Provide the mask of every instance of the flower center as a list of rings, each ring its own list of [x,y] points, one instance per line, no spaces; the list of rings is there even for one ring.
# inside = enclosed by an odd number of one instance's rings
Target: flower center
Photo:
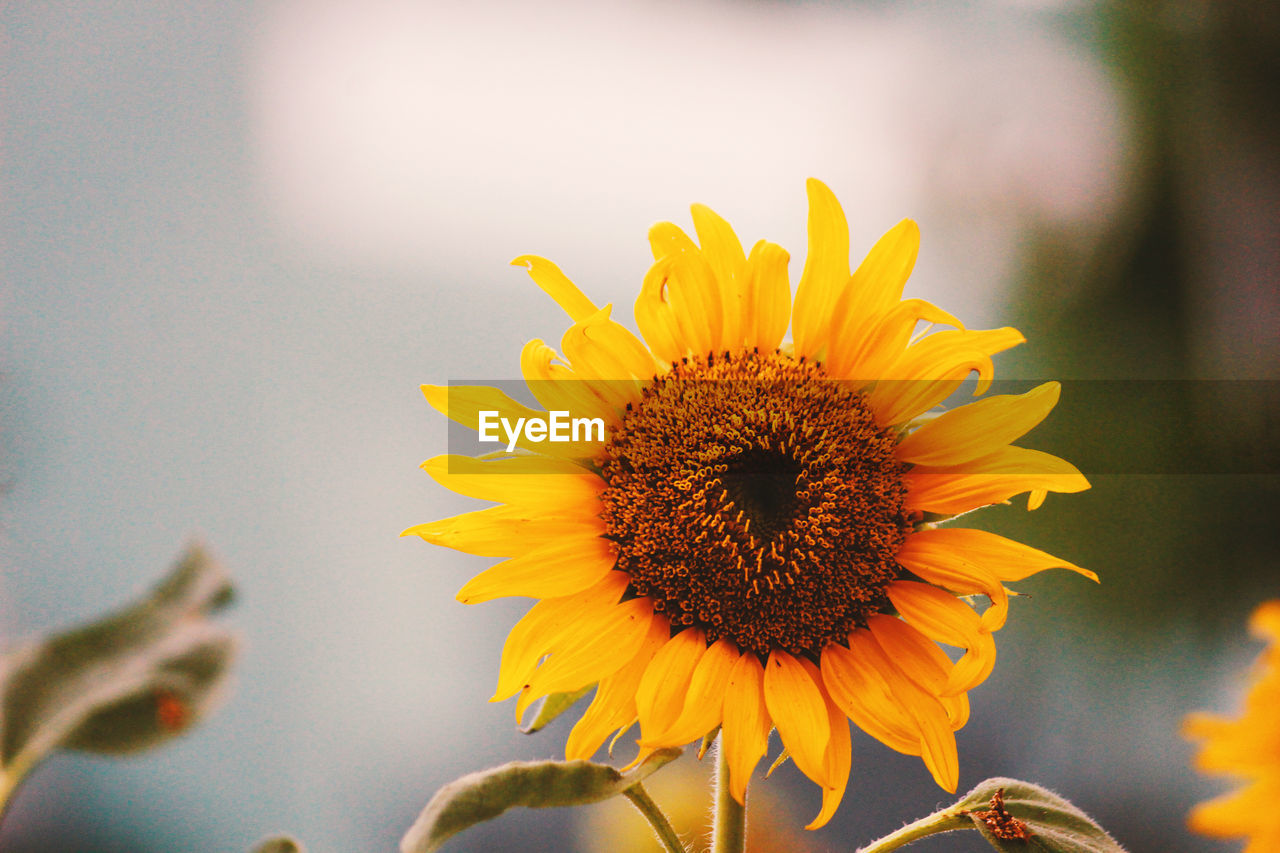
[[[744,353],[683,360],[650,384],[613,433],[599,462],[607,487],[601,494],[608,537],[618,544],[618,569],[628,573],[634,595],[648,596],[676,627],[699,626],[710,643],[724,636],[764,658],[772,647],[816,658],[829,641],[845,642],[851,629],[889,606],[883,588],[902,573],[894,558],[916,520],[904,507],[903,465],[895,457],[896,434],[877,427],[864,397],[826,378],[820,366],[777,354]]]

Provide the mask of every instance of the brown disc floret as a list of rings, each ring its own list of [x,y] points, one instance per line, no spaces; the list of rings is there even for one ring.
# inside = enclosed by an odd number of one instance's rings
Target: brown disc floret
[[[599,464],[608,486],[601,495],[609,537],[618,544],[618,569],[630,575],[633,594],[652,598],[654,609],[668,616],[674,628],[700,626],[710,642],[726,637],[763,658],[774,647],[816,659],[827,642],[845,642],[851,629],[889,607],[884,587],[902,572],[893,558],[912,529],[913,517],[904,507],[903,466],[895,456],[896,433],[878,427],[864,396],[825,376],[820,366],[784,355],[749,353],[686,359],[652,381],[610,438]]]

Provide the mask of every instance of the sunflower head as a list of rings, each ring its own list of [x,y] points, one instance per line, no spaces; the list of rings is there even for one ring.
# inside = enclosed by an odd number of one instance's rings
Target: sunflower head
[[[1194,763],[1204,773],[1237,777],[1245,782],[1240,789],[1196,806],[1188,817],[1190,829],[1205,835],[1226,838],[1247,838],[1245,853],[1264,853],[1280,849],[1280,816],[1274,805],[1280,798],[1280,600],[1272,600],[1259,605],[1250,621],[1251,632],[1269,644],[1257,661],[1243,712],[1234,720],[1207,714],[1194,714],[1185,721],[1184,734],[1190,739],[1202,742]]]
[[[823,807],[811,827],[827,822],[843,794],[850,770],[850,721],[895,750],[921,756],[939,785],[954,792],[959,776],[954,734],[968,719],[967,692],[987,677],[995,661],[993,633],[1005,623],[1011,583],[1053,566],[1093,574],[1036,549],[981,530],[938,525],[937,521],[1028,492],[1032,509],[1049,493],[1087,489],[1085,477],[1062,459],[1013,445],[1057,404],[1059,386],[1051,382],[1017,396],[993,396],[939,413],[938,406],[975,372],[981,395],[993,379],[992,356],[1024,340],[1015,329],[969,330],[950,314],[922,300],[901,298],[918,251],[919,231],[909,220],[888,231],[856,269],[850,269],[848,227],[837,200],[821,182],[809,181],[809,253],[792,301],[785,249],[761,240],[747,254],[728,224],[705,206],[693,206],[696,241],[672,223],[655,224],[649,234],[655,260],[634,307],[639,338],[591,301],[553,264],[536,256],[516,259],[571,318],[558,352],[537,339],[524,346],[520,368],[542,410],[525,407],[494,388],[424,386],[428,401],[443,414],[473,429],[494,418],[549,424],[560,413],[604,428],[547,442],[548,426],[512,435],[511,451],[480,458],[438,456],[423,465],[445,487],[501,505],[406,530],[436,544],[505,559],[463,586],[458,598],[469,603],[507,595],[539,599],[511,631],[504,649],[494,701],[518,695],[518,716],[536,698],[595,685],[594,697],[568,738],[568,757],[585,758],[638,722],[639,760],[660,747],[686,744],[718,727],[738,801],[774,730],[799,768],[823,789]],[[939,644],[959,649],[955,662]]]

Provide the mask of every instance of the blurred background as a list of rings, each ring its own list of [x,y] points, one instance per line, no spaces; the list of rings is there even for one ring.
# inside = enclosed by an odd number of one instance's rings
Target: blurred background
[[[512,704],[488,705],[502,642],[526,600],[462,607],[452,594],[487,561],[396,537],[403,528],[466,508],[416,468],[445,447],[445,428],[416,387],[461,378],[515,378],[518,352],[529,337],[558,341],[566,318],[509,260],[523,252],[548,256],[625,323],[649,260],[645,229],[660,218],[688,225],[688,204],[704,201],[730,220],[746,244],[765,237],[791,249],[793,284],[804,261],[805,177],[822,177],[846,206],[856,256],[904,215],[920,221],[924,246],[907,295],[931,299],[974,326],[1016,324],[1031,342],[997,363],[1006,377],[1071,379],[1059,410],[1026,443],[1065,454],[1107,450],[1089,492],[984,512],[981,524],[1097,570],[1103,584],[1053,572],[1022,583],[993,677],[973,694],[973,721],[959,734],[962,790],[993,774],[1033,779],[1075,800],[1134,851],[1234,851],[1184,830],[1185,809],[1227,784],[1190,773],[1179,721],[1194,708],[1234,713],[1254,654],[1243,623],[1257,601],[1280,594],[1275,380],[1280,380],[1280,15],[1275,4],[978,0],[962,3],[674,2],[434,3],[427,0],[6,3],[0,45],[0,639],[6,642],[87,619],[140,593],[196,535],[228,564],[241,593],[230,616],[246,643],[227,706],[172,747],[124,761],[62,754],[28,780],[0,831],[5,851],[242,851],[270,832],[289,831],[320,853],[393,849],[428,797],[450,778],[511,759],[559,756],[567,724],[527,737],[515,731]],[[818,809],[818,791],[789,765],[751,790],[779,810],[772,849],[849,850],[949,801],[920,764],[856,734],[853,779],[838,818],[817,834],[798,831]],[[639,818],[605,804],[577,811],[518,812],[456,838],[453,850],[624,850],[621,837],[591,845],[599,831],[644,838]],[[687,758],[652,790],[700,819],[702,767]],[[1169,379],[1158,406],[1113,382]],[[912,850],[984,850],[976,836],[933,839]]]

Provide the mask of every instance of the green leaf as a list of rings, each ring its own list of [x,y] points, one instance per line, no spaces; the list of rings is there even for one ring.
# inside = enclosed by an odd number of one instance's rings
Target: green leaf
[[[289,836],[276,836],[261,841],[253,848],[252,853],[305,853],[304,847],[298,842]]]
[[[596,685],[589,685],[577,691],[564,693],[554,693],[542,698],[537,704],[533,719],[527,726],[521,727],[521,731],[526,734],[531,734],[540,730],[566,711]]]
[[[977,829],[994,849],[1003,853],[1124,853],[1124,848],[1082,811],[1060,796],[1031,783],[1005,778],[992,778],[981,783],[954,805],[912,823],[860,849],[860,853],[888,853],[921,838],[936,834],[967,829]]]
[[[231,632],[206,618],[231,600],[232,589],[224,570],[198,546],[192,546],[148,597],[108,618],[61,634],[29,641],[0,659],[0,800],[38,762],[58,747],[111,754],[128,753],[154,746],[182,733],[203,716],[219,696],[237,645]]]
[[[680,749],[662,749],[628,772],[622,773],[610,766],[583,761],[514,762],[465,776],[446,785],[435,794],[401,842],[401,853],[429,853],[436,850],[450,837],[474,825],[495,818],[513,806],[536,808],[571,806],[598,802],[620,794],[681,754]]]
[[[1062,853],[1123,853],[1124,848],[1086,814],[1066,799],[1035,784],[1007,778],[993,778],[982,782],[957,803],[954,811],[963,811],[992,846],[999,851]]]

